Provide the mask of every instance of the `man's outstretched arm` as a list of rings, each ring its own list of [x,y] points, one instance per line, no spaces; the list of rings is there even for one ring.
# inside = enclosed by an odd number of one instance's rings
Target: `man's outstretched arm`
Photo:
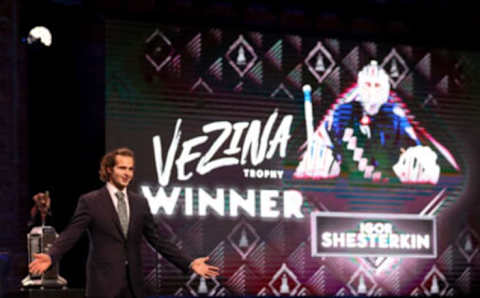
[[[169,261],[186,273],[191,269],[197,274],[205,278],[216,277],[219,273],[219,268],[206,263],[210,257],[205,257],[193,259],[185,254],[173,243],[160,237],[155,223],[146,200],[142,199],[144,204],[145,216],[145,223],[143,229],[143,234],[152,247]]]
[[[66,252],[76,243],[89,224],[91,219],[87,204],[84,198],[80,198],[75,212],[70,223],[65,230],[61,233],[59,239],[58,237],[47,254],[45,253],[34,254],[34,260],[29,265],[29,271],[33,274],[42,274],[54,263],[58,261],[63,255]]]

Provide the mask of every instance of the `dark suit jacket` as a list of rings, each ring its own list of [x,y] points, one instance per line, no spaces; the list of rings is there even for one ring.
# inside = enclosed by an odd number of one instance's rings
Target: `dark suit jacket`
[[[130,278],[130,284],[136,297],[143,297],[143,287],[144,277],[142,270],[141,250],[142,236],[164,257],[186,273],[190,270],[189,268],[192,258],[182,253],[176,246],[159,235],[146,199],[132,192],[128,192],[130,216],[127,240],[123,235],[117,213],[106,186],[80,197],[75,213],[69,225],[62,233],[50,250],[49,254],[54,262],[60,259],[62,255],[74,245],[84,231],[88,231],[90,243],[87,265],[87,276],[86,295],[90,297],[116,297],[121,290],[127,287],[127,278]]]

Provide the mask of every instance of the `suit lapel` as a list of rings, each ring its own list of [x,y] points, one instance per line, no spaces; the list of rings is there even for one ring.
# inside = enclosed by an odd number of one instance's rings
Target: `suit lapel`
[[[135,216],[134,216],[136,209],[135,203],[135,199],[136,199],[133,193],[127,191],[129,207],[129,225],[127,235],[131,235],[133,227],[135,226],[134,224]]]
[[[106,212],[108,217],[111,219],[115,226],[117,231],[124,240],[126,238],[123,234],[120,223],[117,211],[116,210],[107,188],[105,186],[102,190],[101,196],[104,203]]]

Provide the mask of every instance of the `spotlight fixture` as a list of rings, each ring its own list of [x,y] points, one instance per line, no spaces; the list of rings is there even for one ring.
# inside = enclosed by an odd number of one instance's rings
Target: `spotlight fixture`
[[[29,34],[26,39],[26,43],[29,44],[35,44],[37,43],[42,44],[47,47],[49,47],[52,43],[52,37],[51,33],[49,29],[43,26],[36,26],[30,30]]]

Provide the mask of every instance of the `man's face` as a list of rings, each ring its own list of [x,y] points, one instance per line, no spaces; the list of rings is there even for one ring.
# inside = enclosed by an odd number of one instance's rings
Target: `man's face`
[[[122,190],[128,186],[133,177],[134,169],[134,161],[132,157],[128,156],[116,155],[115,159],[115,163],[114,167],[108,170],[110,174],[110,178],[109,182],[116,186],[120,190]]]

